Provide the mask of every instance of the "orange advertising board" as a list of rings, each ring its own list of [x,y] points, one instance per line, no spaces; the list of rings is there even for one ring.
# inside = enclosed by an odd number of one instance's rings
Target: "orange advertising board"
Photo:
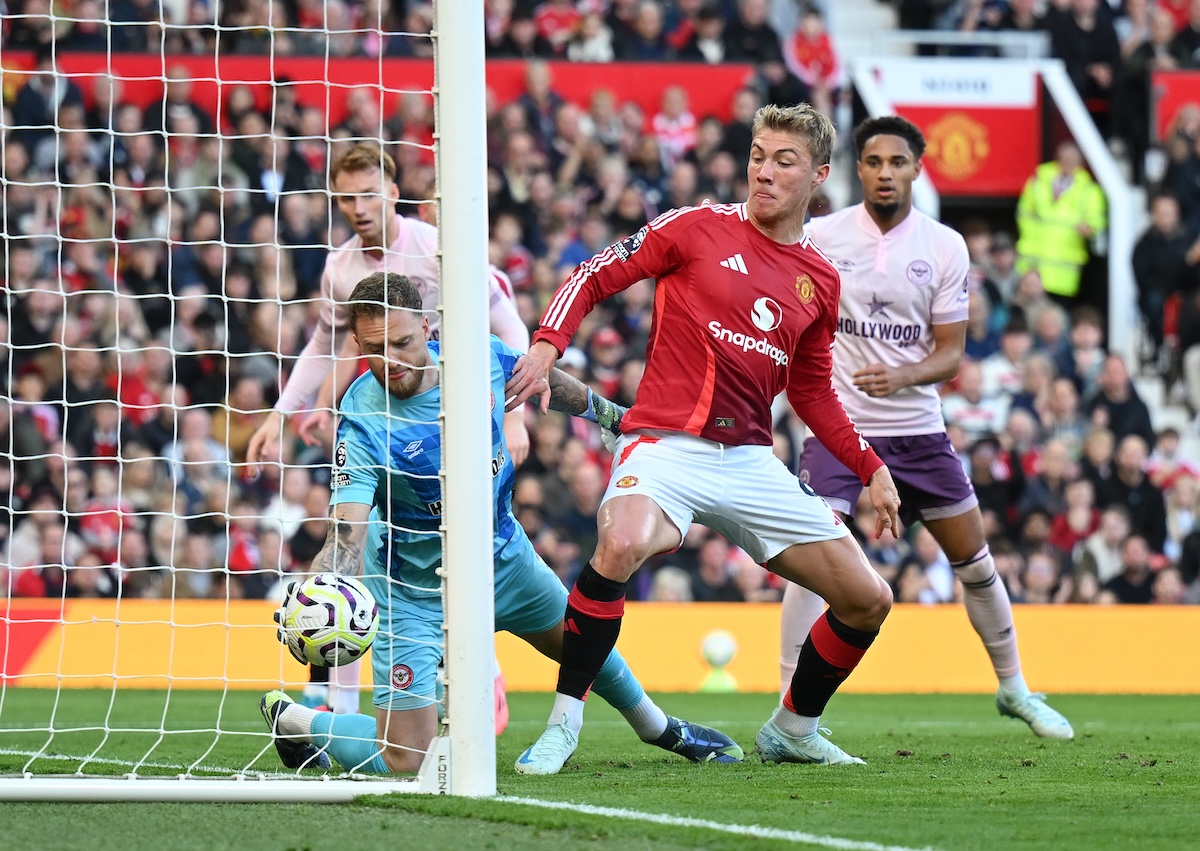
[[[276,641],[271,604],[261,601],[167,601],[13,600],[0,603],[0,682],[7,687],[79,688],[220,688],[261,690],[306,682],[306,673]],[[1016,606],[1015,615],[1027,680],[1036,688],[1062,693],[1129,693],[1200,694],[1200,664],[1180,665],[1176,654],[1162,652],[1163,646],[1200,647],[1200,607],[1098,606]],[[699,654],[701,641],[712,629],[726,630],[734,636],[738,651],[726,670],[743,692],[772,692],[778,688],[779,606],[766,604],[668,604],[630,603],[618,646],[647,689],[657,692],[696,692],[711,672]],[[987,693],[996,687],[987,657],[961,606],[900,606],[895,607],[876,643],[846,685],[845,691],[868,693]],[[497,651],[509,688],[515,691],[551,691],[557,668],[513,636],[497,636]]]

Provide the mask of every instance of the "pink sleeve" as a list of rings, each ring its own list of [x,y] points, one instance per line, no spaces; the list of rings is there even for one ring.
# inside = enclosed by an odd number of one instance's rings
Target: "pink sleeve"
[[[345,306],[334,301],[330,265],[333,254],[326,263],[321,282],[321,309],[317,325],[312,336],[303,348],[274,408],[289,415],[301,410],[314,399],[321,386],[332,370],[337,355],[345,342],[348,332],[348,325]]]
[[[489,316],[490,332],[501,339],[508,346],[518,351],[527,351],[530,339],[528,330],[520,318],[512,293],[512,286],[507,276],[497,268],[491,266],[488,284],[489,298]]]

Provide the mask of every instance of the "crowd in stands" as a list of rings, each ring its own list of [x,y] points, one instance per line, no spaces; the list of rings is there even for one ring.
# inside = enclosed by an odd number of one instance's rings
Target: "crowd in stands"
[[[167,67],[163,98],[142,109],[102,86],[85,98],[79,82],[53,73],[56,50],[180,51],[260,51],[275,24],[274,51],[421,55],[428,49],[428,5],[382,0],[220,4],[221,36],[208,29],[216,3],[108,2],[113,27],[91,26],[104,4],[77,0],[70,15],[48,19],[49,0],[9,0],[5,46],[32,48],[36,67],[4,104],[2,177],[4,229],[0,443],[12,463],[0,464],[2,593],[27,596],[263,597],[273,595],[285,574],[305,570],[326,536],[329,450],[286,441],[284,465],[246,476],[245,450],[315,322],[325,249],[351,237],[324,185],[329,162],[356,138],[380,139],[399,164],[402,213],[427,216],[433,184],[431,100],[408,94],[391,116],[364,89],[348,92],[347,118],[330,128],[323,108],[298,104],[283,85],[266,115],[246,89],[230,85],[219,117],[196,104],[186,72]],[[489,258],[512,278],[520,314],[531,329],[572,267],[672,206],[743,200],[751,118],[762,102],[812,99],[829,109],[839,95],[837,62],[818,13],[771,2],[490,0],[487,33],[490,55],[528,58],[525,91],[513,102],[492,104],[488,127]],[[972,260],[967,361],[944,395],[947,425],[983,507],[993,552],[1014,600],[1030,602],[1200,603],[1200,466],[1180,454],[1180,433],[1156,427],[1122,357],[1105,350],[1104,316],[1088,303],[1047,292],[1037,269],[1021,262],[1018,228],[962,221]],[[569,586],[596,543],[596,512],[608,475],[608,458],[591,423],[529,412],[532,452],[517,473],[513,510],[546,561]],[[1200,115],[1171,139],[1178,155],[1159,186],[1146,248],[1135,261],[1151,335],[1161,346],[1192,354],[1190,381],[1200,383]],[[556,94],[549,56],[576,59],[747,61],[758,75],[733,97],[728,120],[691,114],[685,88],[667,86],[655,115],[601,87],[587,105]],[[781,596],[776,579],[719,536],[694,526],[677,552],[656,558],[631,584],[630,599],[769,601]],[[606,303],[587,320],[559,365],[628,406],[640,380],[652,313],[653,282],[643,281]],[[944,603],[957,594],[952,570],[926,531],[913,528],[899,541],[873,539],[871,506],[863,504],[854,524],[872,562],[905,602]],[[947,4],[967,26],[1041,26],[1028,1]],[[1086,6],[1126,43],[1137,38],[1136,15],[1178,14],[1178,2],[1096,13],[1096,0],[1073,0],[1048,10],[1075,19]],[[389,34],[349,48],[311,28],[338,20]],[[781,405],[775,450],[794,467],[804,427]],[[1173,33],[1200,32],[1200,0],[1193,0]],[[160,9],[177,12],[188,28],[157,20]],[[1166,323],[1154,324],[1172,299],[1178,311]],[[793,11],[786,29],[775,24],[785,6]],[[828,199],[817,198],[813,215],[830,212]]]

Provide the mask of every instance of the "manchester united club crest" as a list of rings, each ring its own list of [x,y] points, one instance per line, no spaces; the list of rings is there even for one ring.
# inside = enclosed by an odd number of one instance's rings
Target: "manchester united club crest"
[[[795,288],[796,294],[801,303],[805,305],[810,304],[815,295],[815,283],[809,275],[805,274],[796,278]]]
[[[638,478],[635,476],[624,476],[616,482],[615,487],[625,489],[636,486],[639,482]]]
[[[988,160],[991,150],[987,127],[964,112],[949,112],[925,130],[928,145],[926,155],[938,173],[952,181],[965,181],[977,173]]]

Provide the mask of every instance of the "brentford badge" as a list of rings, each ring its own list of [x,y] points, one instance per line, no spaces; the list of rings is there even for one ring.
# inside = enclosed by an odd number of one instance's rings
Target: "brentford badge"
[[[795,287],[797,296],[802,304],[806,305],[810,304],[815,295],[815,285],[813,279],[806,274],[799,276],[796,280]]]
[[[636,486],[639,482],[638,478],[635,476],[624,476],[616,482],[615,487],[625,489]]]
[[[391,676],[392,687],[398,690],[403,690],[408,688],[412,685],[414,678],[413,671],[409,666],[402,664],[393,665]]]

